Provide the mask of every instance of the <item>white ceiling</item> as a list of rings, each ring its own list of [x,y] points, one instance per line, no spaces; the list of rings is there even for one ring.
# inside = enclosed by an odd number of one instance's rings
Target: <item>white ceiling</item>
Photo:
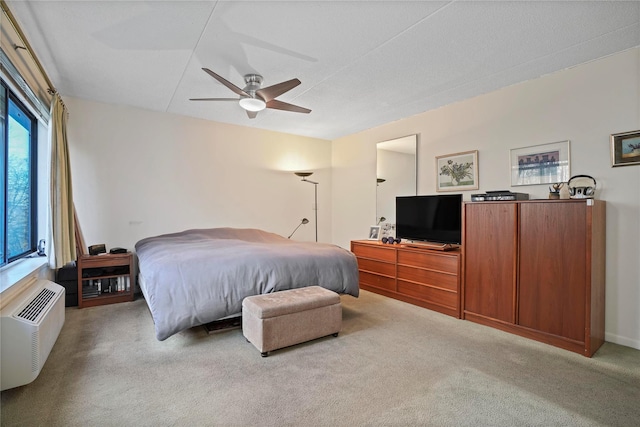
[[[172,113],[235,124],[331,140],[573,66],[640,45],[640,1],[174,1],[6,1],[57,89],[63,95]],[[243,74],[254,73],[264,75],[264,87],[297,77],[303,83],[277,99],[312,109],[310,115],[267,109],[251,120],[236,103],[188,101],[193,97],[236,97],[231,91],[201,70],[207,67],[238,86],[244,87]]]

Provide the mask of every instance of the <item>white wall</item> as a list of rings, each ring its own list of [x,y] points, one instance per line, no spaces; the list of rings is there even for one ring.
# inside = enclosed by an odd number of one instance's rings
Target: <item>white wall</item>
[[[105,243],[108,248],[118,246],[132,249],[138,240],[149,236],[192,228],[223,227],[258,228],[288,236],[305,216],[311,221],[308,225],[300,227],[293,239],[310,241],[315,239],[314,214],[314,188],[293,174],[293,170],[312,170],[315,174],[309,178],[319,182],[318,191],[319,241],[331,241],[331,143],[327,141],[218,123],[127,107],[104,104],[73,98],[64,98],[70,113],[68,131],[75,204],[87,245]]]
[[[375,214],[376,143],[408,134],[419,133],[418,164],[418,194],[434,194],[436,190],[435,156],[479,149],[479,190],[466,192],[465,199],[470,200],[470,194],[494,190],[508,190],[527,193],[533,198],[548,198],[548,186],[510,187],[509,163],[510,149],[565,140],[571,140],[571,175],[588,174],[597,180],[597,198],[607,200],[607,229],[606,340],[640,349],[640,166],[611,167],[609,138],[610,134],[640,129],[640,49],[636,48],[606,58],[425,113],[333,141],[333,242],[348,248],[350,240],[364,238]]]

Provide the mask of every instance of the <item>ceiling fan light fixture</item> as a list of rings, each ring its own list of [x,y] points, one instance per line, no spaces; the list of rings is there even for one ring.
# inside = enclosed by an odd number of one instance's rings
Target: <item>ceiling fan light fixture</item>
[[[263,111],[266,107],[266,103],[262,100],[258,98],[244,97],[239,100],[239,105],[244,109],[248,111],[255,112]]]
[[[276,98],[286,92],[301,84],[300,80],[296,78],[267,87],[263,88],[262,86],[263,77],[257,74],[248,74],[244,76],[246,86],[242,89],[207,68],[202,68],[206,73],[238,95],[241,98],[189,98],[193,101],[238,101],[240,107],[246,111],[248,117],[252,119],[256,117],[257,113],[267,108],[278,110],[301,113],[311,113],[310,109],[305,108],[277,100]]]

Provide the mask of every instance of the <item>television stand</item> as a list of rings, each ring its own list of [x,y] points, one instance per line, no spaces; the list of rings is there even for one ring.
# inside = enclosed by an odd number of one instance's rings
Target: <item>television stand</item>
[[[444,251],[449,251],[458,249],[459,245],[450,244],[446,244],[427,242],[414,242],[410,241],[406,243],[401,243],[406,247],[413,247],[415,248],[426,249]]]

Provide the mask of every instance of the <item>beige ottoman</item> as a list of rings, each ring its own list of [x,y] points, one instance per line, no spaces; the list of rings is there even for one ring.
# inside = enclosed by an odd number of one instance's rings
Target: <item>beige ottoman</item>
[[[243,300],[242,307],[242,327],[245,338],[255,346],[265,358],[271,351],[329,335],[337,336],[342,324],[342,313],[339,294],[318,286],[307,287],[248,297]]]

